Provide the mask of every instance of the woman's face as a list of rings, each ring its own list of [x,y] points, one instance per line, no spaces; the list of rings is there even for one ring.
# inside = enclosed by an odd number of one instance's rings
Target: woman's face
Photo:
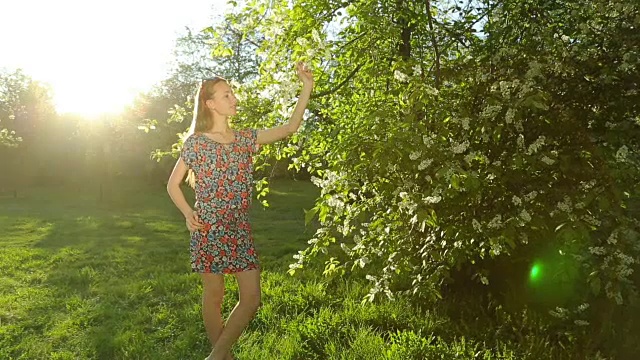
[[[237,99],[228,83],[225,81],[220,81],[214,85],[214,95],[212,99],[207,100],[207,106],[213,111],[223,116],[231,116],[237,113],[236,105],[237,107]]]

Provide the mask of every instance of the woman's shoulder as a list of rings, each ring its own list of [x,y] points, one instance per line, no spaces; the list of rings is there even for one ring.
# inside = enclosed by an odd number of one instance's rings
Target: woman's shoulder
[[[196,141],[197,142],[201,135],[200,133],[193,133],[184,138],[183,142],[183,146],[193,145]]]

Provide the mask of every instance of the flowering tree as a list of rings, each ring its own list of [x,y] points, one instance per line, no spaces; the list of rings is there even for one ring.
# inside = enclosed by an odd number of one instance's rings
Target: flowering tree
[[[21,138],[16,135],[15,129],[11,128],[15,120],[16,112],[20,111],[22,107],[20,101],[20,96],[25,92],[28,87],[29,80],[21,71],[9,72],[5,70],[0,75],[0,145],[15,147]],[[10,128],[2,128],[8,124]]]
[[[269,90],[283,81],[277,66],[292,55],[307,58],[324,71],[318,84],[326,86],[316,98],[309,130],[279,151],[296,153],[295,164],[317,171],[315,180],[323,192],[310,216],[318,215],[321,226],[308,249],[300,253],[292,271],[334,243],[340,243],[351,261],[341,264],[334,258],[327,262],[327,269],[338,273],[354,267],[366,268],[373,283],[371,297],[381,292],[391,295],[393,286],[411,279],[410,291],[417,296],[438,296],[438,290],[452,270],[488,257],[499,257],[522,251],[533,254],[551,246],[579,265],[578,271],[596,296],[602,294],[620,304],[634,294],[629,275],[637,261],[638,221],[628,211],[628,199],[637,192],[638,96],[637,11],[630,5],[594,1],[592,7],[578,7],[566,2],[519,1],[472,3],[463,8],[442,4],[397,2],[342,7],[318,1],[315,7],[275,7],[265,28],[263,74],[260,85]],[[289,88],[283,93],[268,93],[284,111]],[[485,269],[479,268],[474,277],[487,284],[490,277]]]
[[[297,254],[292,273],[320,254],[329,253],[334,244],[343,249],[344,256],[333,255],[326,262],[325,274],[343,274],[357,269],[366,272],[372,283],[370,298],[404,292],[416,297],[436,298],[457,269],[471,269],[473,279],[486,284],[497,275],[486,265],[486,259],[505,259],[534,265],[537,255],[553,251],[561,275],[579,281],[573,299],[582,302],[599,299],[611,304],[624,304],[636,295],[631,275],[638,264],[640,222],[630,209],[631,200],[638,197],[640,118],[639,69],[640,17],[633,1],[590,0],[579,5],[569,1],[518,0],[453,3],[445,1],[410,2],[405,0],[350,3],[321,0],[301,3],[252,1],[237,7],[227,19],[257,46],[261,61],[259,77],[241,84],[240,93],[245,95],[245,122],[269,126],[283,120],[290,111],[296,90],[291,71],[282,65],[297,60],[308,61],[319,75],[306,126],[286,144],[264,148],[263,155],[291,156],[295,167],[305,167],[322,190],[315,207],[307,212],[308,220],[317,219],[320,225],[308,248]]]

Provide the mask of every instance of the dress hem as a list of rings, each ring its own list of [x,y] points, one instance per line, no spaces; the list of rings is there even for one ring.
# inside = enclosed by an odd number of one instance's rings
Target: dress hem
[[[251,267],[243,269],[239,269],[227,271],[218,272],[210,271],[200,271],[196,269],[192,269],[192,273],[205,274],[227,275],[235,274],[237,273],[255,270],[261,270],[261,266],[254,266],[256,267]]]

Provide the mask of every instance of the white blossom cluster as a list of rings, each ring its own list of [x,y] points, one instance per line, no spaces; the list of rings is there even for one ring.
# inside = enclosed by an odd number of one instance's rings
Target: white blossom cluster
[[[426,159],[422,160],[418,167],[418,171],[419,169],[420,171],[425,169],[431,164],[433,160],[431,159]]]
[[[460,154],[466,151],[468,148],[470,144],[468,140],[466,140],[462,143],[454,143],[452,146],[451,151],[456,154]]]
[[[544,136],[540,136],[533,142],[535,143],[530,144],[527,151],[527,154],[530,155],[537,153],[540,148],[544,145],[545,141],[546,138]]]
[[[407,213],[411,214],[415,213],[416,210],[418,205],[411,199],[407,192],[403,191],[398,194],[401,199],[400,203],[398,204],[399,210],[403,211]]]
[[[456,124],[462,124],[460,125],[464,128],[462,129],[468,130],[471,119],[466,117],[464,118],[458,118],[454,116],[454,117],[451,118],[451,123]]]
[[[503,98],[507,99],[510,98],[511,94],[511,89],[513,85],[512,83],[505,81],[500,81],[499,84],[500,91]]]
[[[492,118],[496,116],[500,111],[503,107],[500,105],[489,105],[484,108],[482,113],[481,116],[485,118]]]
[[[628,266],[635,264],[636,260],[632,257],[628,255],[623,253],[619,250],[615,252],[615,257],[620,261],[621,265],[617,267],[619,268],[618,274],[621,278],[632,274],[633,273],[633,269]]]
[[[518,118],[515,123],[515,127],[516,131],[520,132],[520,133],[524,132],[524,128],[523,124],[522,119]]]
[[[310,181],[315,185],[318,187],[322,188],[325,186],[323,186],[326,182],[326,180],[324,180],[315,176],[311,176]]]
[[[311,41],[304,37],[300,37],[296,39],[297,42],[302,48],[307,49],[305,53],[309,61],[314,60],[319,53],[326,59],[331,58],[332,54],[331,48],[327,46],[327,44],[322,38],[319,33],[317,29],[313,29],[311,33],[312,37]]]
[[[271,22],[272,26],[266,27],[263,31],[265,38],[265,40],[270,41],[275,40],[279,36],[283,35],[285,27],[281,25],[284,21],[284,12],[274,12],[271,17]]]
[[[538,192],[534,190],[524,196],[525,201],[530,202],[534,199],[535,199],[538,194]]]
[[[583,312],[589,308],[589,304],[585,303],[577,307],[577,309],[572,311],[566,308],[558,307],[555,309],[549,311],[549,314],[556,318],[564,320],[569,320],[572,316],[570,315],[576,316],[580,314],[585,313]],[[588,321],[577,319],[572,322],[578,326],[587,326],[590,324]]]
[[[503,227],[502,218],[503,217],[499,214],[498,214],[487,224],[487,228],[494,229],[499,229]]]
[[[571,212],[572,208],[572,203],[571,199],[567,196],[565,196],[562,202],[558,202],[557,207],[560,211],[567,212]]]
[[[491,251],[493,254],[493,256],[497,256],[501,254],[503,249],[503,246],[499,243],[495,243],[491,244]]]
[[[409,155],[410,160],[414,161],[418,159],[421,155],[422,154],[421,151],[412,151]]]
[[[423,135],[423,143],[427,146],[432,146],[435,142],[437,135],[433,134],[429,134],[431,135]]]
[[[343,208],[345,204],[341,197],[337,195],[331,195],[327,200],[327,205],[333,208],[338,210]]]
[[[276,84],[269,84],[258,94],[260,98],[269,99],[274,99],[280,90],[278,85]]]
[[[428,196],[422,199],[425,204],[434,204],[439,203],[442,199],[443,198],[439,195],[434,195],[436,196]]]
[[[525,141],[524,136],[523,134],[518,134],[517,140],[517,144],[518,148],[523,149],[524,149],[525,145]]]
[[[590,215],[586,214],[581,217],[587,224],[594,226],[599,226],[601,225],[601,221]]]
[[[469,127],[470,121],[470,119],[468,118],[463,118],[459,121],[461,121],[462,126],[464,130],[469,130],[470,126]]]
[[[352,229],[353,229],[353,226],[350,225],[348,220],[346,219],[345,219],[343,224],[337,224],[336,226],[336,230],[341,234],[346,237],[347,236],[350,234]]]
[[[620,234],[620,229],[615,229],[610,235],[607,240],[608,245],[614,245],[614,247],[608,248],[601,246],[595,246],[588,248],[591,254],[599,256],[604,256],[604,260],[601,267],[607,273],[611,273],[615,274],[615,280],[611,280],[605,285],[606,294],[609,298],[613,299],[619,304],[623,304],[623,300],[618,283],[628,281],[628,277],[633,274],[633,268],[632,266],[638,262],[635,258],[622,252],[621,250],[614,250],[615,246],[618,242],[618,237]]]
[[[603,247],[599,246],[593,246],[595,247],[590,247],[589,250],[591,254],[596,255],[602,256],[606,254],[606,250]]]
[[[549,313],[554,317],[561,319],[567,319],[569,315],[569,310],[565,308],[560,307],[556,307],[556,309],[554,310],[550,310]]]
[[[542,162],[548,165],[553,165],[555,162],[556,161],[552,159],[545,155],[543,155],[541,159]]]
[[[512,199],[512,203],[517,206],[521,205],[522,203],[522,201],[518,196],[514,195]]]
[[[506,113],[505,117],[506,121],[507,124],[511,124],[513,121],[515,116],[516,110],[512,108],[509,108]]]
[[[276,68],[274,63],[269,63],[264,66],[272,75],[274,80],[277,84],[270,85],[258,94],[260,96],[269,99],[278,99],[276,107],[278,114],[283,118],[288,117],[293,108],[292,101],[297,95],[299,85],[292,77],[290,72],[282,69]]]
[[[297,95],[299,87],[299,82],[294,74],[290,71],[281,67],[280,64],[288,60],[282,58],[282,56],[269,50],[274,47],[266,46],[261,52],[268,60],[262,64],[264,70],[272,76],[277,85],[272,85],[263,90],[260,94],[261,97],[272,99],[279,99],[276,108],[277,113],[284,118],[288,117],[293,109],[292,101]],[[304,37],[297,38],[296,42],[302,47],[306,54],[308,64],[313,63],[318,56],[322,56],[330,59],[332,55],[330,47],[316,28],[311,31],[311,39]],[[274,12],[271,16],[271,22],[272,26],[266,27],[264,30],[266,41],[270,42],[274,42],[277,37],[283,35],[282,24],[286,19],[284,18],[285,14],[281,12]]]
[[[615,157],[617,162],[626,162],[628,159],[628,155],[629,151],[626,145],[624,145],[620,147],[616,153]]]
[[[394,73],[394,78],[398,81],[404,83],[408,82],[410,80],[409,76],[405,74],[399,70],[395,70]]]
[[[423,85],[423,88],[427,94],[432,95],[436,95],[440,92],[437,89],[429,85],[425,85],[427,84]]]
[[[580,184],[580,189],[585,192],[589,190],[595,186],[596,182],[595,180],[591,180],[588,182],[581,181]]]
[[[483,232],[481,224],[475,219],[472,220],[472,225],[475,231],[476,230],[478,232]]]
[[[323,193],[329,192],[334,189],[336,183],[344,176],[334,171],[328,170],[324,172],[323,178],[319,178],[313,175],[310,179],[312,183],[322,189]]]
[[[521,87],[521,89],[518,95],[519,98],[523,98],[530,94],[530,91],[531,93],[533,83],[531,82],[525,82]]]

